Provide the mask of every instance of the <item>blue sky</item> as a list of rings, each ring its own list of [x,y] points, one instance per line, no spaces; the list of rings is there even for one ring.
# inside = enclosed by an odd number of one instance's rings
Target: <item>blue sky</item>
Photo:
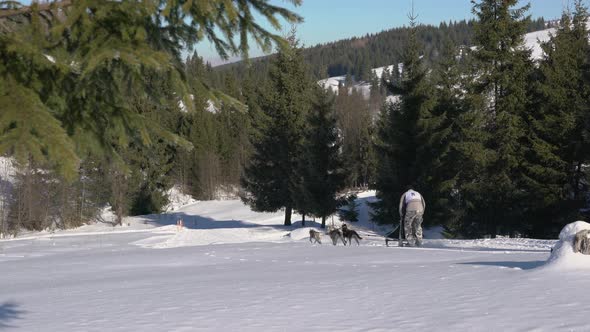
[[[303,0],[303,4],[298,7],[293,7],[283,0],[271,0],[271,3],[290,8],[304,17],[305,22],[298,27],[298,34],[300,39],[306,46],[310,46],[331,41],[378,32],[392,28],[407,25],[408,21],[407,14],[411,9],[411,0]],[[471,10],[472,6],[470,0],[414,0],[415,12],[419,15],[418,22],[428,24],[437,24],[443,21],[467,19],[472,17]],[[531,6],[529,13],[532,17],[558,18],[561,14],[564,3],[573,3],[573,0],[530,0]],[[219,58],[216,54],[214,49],[208,41],[203,41],[196,46],[197,52],[207,60],[215,64],[219,62]],[[258,56],[263,55],[261,51],[253,48],[250,56]],[[264,26],[269,27],[262,20]],[[523,0],[523,4],[529,3]]]
[[[408,23],[407,15],[411,8],[412,0],[303,0],[303,4],[296,8],[284,0],[269,0],[273,4],[287,7],[304,17],[305,22],[298,26],[298,35],[302,43],[306,46],[313,46],[317,44],[363,35],[402,26]],[[443,21],[467,19],[472,17],[470,0],[414,0],[415,12],[419,15],[418,19],[419,23],[430,24],[437,24]],[[542,16],[549,19],[559,18],[564,5],[573,4],[574,0],[521,0],[522,5],[530,2],[531,6],[529,13],[534,18]],[[209,41],[205,40],[196,45],[197,52],[207,61],[216,64],[221,61],[214,48]],[[263,55],[262,51],[252,46],[251,57]],[[274,31],[282,35],[291,28],[287,25],[284,31]],[[267,22],[260,20],[261,24],[267,28],[271,29]],[[31,0],[21,0],[27,5]],[[584,0],[587,6],[590,0]]]

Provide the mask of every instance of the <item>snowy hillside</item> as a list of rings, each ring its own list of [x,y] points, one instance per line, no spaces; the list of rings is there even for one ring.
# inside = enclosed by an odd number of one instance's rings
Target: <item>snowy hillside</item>
[[[346,76],[337,76],[319,80],[317,83],[325,89],[329,89],[335,93],[338,93],[339,86],[345,84]],[[354,85],[353,88],[363,93],[363,94],[367,99],[370,94],[370,83],[362,81]],[[383,71],[387,70],[392,73],[394,65],[390,65],[371,69],[372,71],[378,78],[382,77]]]
[[[529,33],[524,36],[524,46],[532,51],[531,54],[531,58],[535,60],[541,59],[543,55],[541,44],[549,40],[551,35],[555,33],[556,29],[554,28]],[[339,86],[344,84],[347,76],[336,76],[320,80],[318,84],[326,89],[330,89],[337,94]],[[370,94],[370,82],[361,81],[354,84],[353,88],[362,92],[365,97],[368,98]],[[390,65],[371,69],[372,71],[378,78],[382,77],[383,72],[386,68],[391,73],[394,69],[395,65]],[[398,70],[401,71],[401,64],[398,64]],[[590,21],[588,25],[590,29]],[[388,101],[394,101],[393,99]]]
[[[526,34],[524,40],[525,38],[525,47],[532,51],[531,55],[532,59],[537,60],[541,59],[543,56],[543,51],[541,47],[541,43],[546,42],[550,39],[551,34],[554,34],[556,30],[554,28],[539,31]]]
[[[589,330],[590,326],[585,310],[581,310],[590,299],[584,290],[590,275],[590,265],[545,264],[556,241],[524,239],[449,240],[427,239],[423,248],[384,247],[381,229],[368,221],[369,211],[366,202],[375,199],[373,191],[359,194],[359,223],[350,224],[363,236],[360,246],[334,246],[321,229],[323,246],[308,242],[308,228],[300,228],[300,221],[289,227],[282,226],[282,214],[255,213],[237,200],[194,202],[170,213],[126,218],[123,228],[97,224],[71,230],[0,241],[0,329],[8,331],[359,331],[431,330],[460,331]],[[571,260],[573,254],[561,255],[556,260]],[[573,231],[585,225],[578,223],[570,227]],[[186,227],[175,226],[180,219]],[[557,241],[557,248],[566,247]]]
[[[541,59],[543,55],[543,51],[541,47],[541,43],[549,41],[551,35],[556,34],[556,29],[554,28],[538,31],[526,34],[525,37],[525,47],[532,50],[531,57],[535,60]],[[586,24],[589,29],[590,27],[590,19]]]

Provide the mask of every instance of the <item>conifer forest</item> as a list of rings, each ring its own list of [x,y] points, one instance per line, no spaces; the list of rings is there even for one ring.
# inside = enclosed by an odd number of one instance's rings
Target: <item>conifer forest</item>
[[[424,219],[425,225],[441,225],[451,239],[503,235],[512,237],[555,238],[565,224],[590,217],[590,51],[587,6],[578,0],[555,22],[529,16],[529,7],[516,0],[472,0],[472,20],[444,22],[436,26],[420,24],[420,16],[409,13],[407,26],[315,46],[301,44],[295,27],[305,19],[296,12],[265,0],[159,0],[137,1],[74,0],[28,2],[0,0],[0,159],[0,233],[15,234],[24,229],[73,228],[95,220],[105,206],[110,206],[119,224],[125,216],[161,213],[168,202],[171,187],[202,201],[237,196],[255,212],[284,211],[284,225],[291,225],[293,213],[319,220],[324,228],[329,217],[356,203],[350,195],[357,190],[376,189],[378,201],[371,206],[375,223],[397,225],[400,195],[411,187],[421,192],[428,205]],[[195,46],[207,39],[221,58],[241,56],[241,61],[214,67],[195,52]],[[541,44],[542,56],[534,59],[524,42],[525,34],[554,27],[551,37]],[[286,35],[262,27],[259,20],[266,20],[277,28],[294,26]],[[337,76],[344,77],[337,86],[327,88],[318,81]],[[248,57],[255,46],[271,55],[255,58]],[[2,168],[15,168],[13,181],[6,181]],[[296,7],[303,1],[287,0]]]

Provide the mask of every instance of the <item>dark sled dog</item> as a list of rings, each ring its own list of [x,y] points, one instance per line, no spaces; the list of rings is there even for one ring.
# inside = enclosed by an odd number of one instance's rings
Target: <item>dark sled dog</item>
[[[328,229],[328,234],[330,237],[332,241],[334,246],[336,246],[338,241],[339,238],[345,246],[346,244],[345,239],[344,239],[342,231],[340,229],[334,228],[330,226]]]
[[[315,241],[315,243],[323,244],[321,243],[321,239],[320,232],[316,231],[317,230],[310,229],[309,232],[309,239],[312,244],[314,239]]]
[[[343,224],[342,227],[342,233],[345,239],[348,243],[350,245],[352,245],[352,239],[356,240],[357,245],[360,245],[359,240],[363,238],[354,230],[348,228],[347,224]]]

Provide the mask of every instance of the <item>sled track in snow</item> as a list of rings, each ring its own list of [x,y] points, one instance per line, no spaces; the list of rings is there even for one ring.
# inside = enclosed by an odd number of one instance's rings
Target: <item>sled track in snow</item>
[[[511,253],[537,253],[550,252],[554,244],[554,241],[538,240],[531,240],[534,241],[543,241],[543,243],[539,243],[535,246],[529,244],[530,248],[518,248],[524,244],[518,244],[517,239],[515,239],[514,246],[510,247],[511,240],[504,242],[507,247],[503,247],[501,243],[488,243],[489,247],[481,244],[485,244],[486,239],[470,240],[433,240],[425,239],[425,245],[418,247],[411,247],[407,246],[401,247],[398,246],[398,239],[390,239],[390,246],[385,245],[385,237],[372,233],[361,232],[361,234],[366,240],[365,246],[386,247],[404,250],[447,251],[472,252]],[[449,244],[450,245],[444,245],[444,241],[464,241],[467,245],[465,246]],[[431,241],[435,242],[439,242],[442,244],[430,243]],[[483,243],[477,243],[473,241],[485,242]],[[472,246],[468,244],[472,242]],[[378,242],[383,240],[383,243]]]
[[[520,249],[498,248],[472,248],[450,247],[430,247],[426,246],[418,247],[400,247],[396,245],[390,245],[389,247],[393,249],[406,250],[438,251],[462,252],[475,253],[483,253],[481,252],[502,254],[509,253],[537,253],[550,252],[550,249]],[[385,244],[381,246],[386,247]]]

